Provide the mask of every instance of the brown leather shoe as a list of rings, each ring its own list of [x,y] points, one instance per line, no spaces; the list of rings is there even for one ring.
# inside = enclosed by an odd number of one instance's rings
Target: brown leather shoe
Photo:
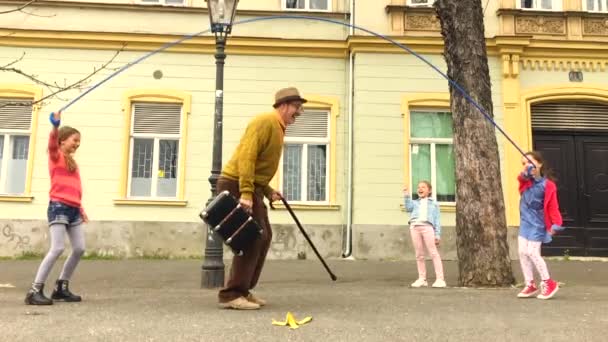
[[[260,306],[265,306],[267,303],[267,301],[258,297],[251,293],[249,293],[249,295],[245,298],[250,302],[255,303],[259,305]]]
[[[256,303],[248,301],[246,298],[241,296],[231,301],[224,303],[219,303],[220,307],[225,309],[248,310],[256,310],[260,308],[260,305]]]

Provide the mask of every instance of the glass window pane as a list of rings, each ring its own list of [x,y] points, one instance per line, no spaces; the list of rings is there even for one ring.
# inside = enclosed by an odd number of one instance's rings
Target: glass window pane
[[[303,146],[301,145],[289,144],[284,146],[283,165],[283,194],[287,200],[296,201],[301,201],[302,186],[301,181],[302,159],[302,154]]]
[[[310,7],[311,9],[328,10],[328,0],[310,0]]]
[[[6,193],[15,194],[23,194],[25,190],[25,184],[27,168],[27,164],[29,149],[29,136],[11,136],[10,139],[11,153],[11,157],[8,161],[7,172]]]
[[[327,145],[308,145],[308,176],[307,180],[308,184],[307,199],[309,201],[326,201],[326,187],[327,165],[327,160],[326,155],[327,149]]]
[[[420,112],[412,111],[410,114],[410,134],[412,138],[453,138],[452,119],[452,115],[448,112]]]
[[[152,139],[133,138],[133,155],[132,160],[131,183],[130,196],[151,196],[152,168],[152,163],[154,140]]]
[[[521,8],[532,8],[533,6],[533,0],[521,0]]]
[[[286,2],[286,8],[291,9],[304,9],[305,7],[305,0],[285,0]]]
[[[434,186],[435,197],[438,201],[453,202],[455,201],[455,157],[452,145],[436,145],[435,149],[436,159],[436,184]]]
[[[552,4],[553,0],[540,0],[541,2],[541,8],[544,9],[551,9],[553,8]]]
[[[418,198],[416,191],[418,183],[423,180],[431,181],[431,169],[430,148],[430,144],[411,144],[411,152],[412,168],[411,172],[412,182],[412,189],[409,190],[415,200]]]
[[[162,197],[175,197],[177,188],[177,176],[178,154],[178,140],[159,140],[159,158],[158,171],[157,192],[157,196]]]
[[[0,174],[1,176],[3,162],[4,144],[4,135],[0,135]],[[1,182],[0,185],[0,192],[2,188]],[[3,181],[1,178],[0,181]]]

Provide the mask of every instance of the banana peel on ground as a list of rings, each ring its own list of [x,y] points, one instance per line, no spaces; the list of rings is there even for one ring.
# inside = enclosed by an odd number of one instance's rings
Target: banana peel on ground
[[[297,329],[301,325],[305,324],[311,321],[312,321],[312,317],[310,316],[304,318],[304,319],[297,321],[296,319],[291,312],[287,312],[286,317],[284,322],[280,322],[273,319],[272,322],[273,325],[282,326],[289,326],[291,330],[292,329]]]

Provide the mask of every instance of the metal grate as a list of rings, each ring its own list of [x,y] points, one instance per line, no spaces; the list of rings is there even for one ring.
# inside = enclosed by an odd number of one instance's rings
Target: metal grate
[[[604,130],[608,131],[608,105],[606,104],[591,102],[551,102],[532,105],[531,109],[532,115],[532,127],[536,129],[559,129],[582,130]]]

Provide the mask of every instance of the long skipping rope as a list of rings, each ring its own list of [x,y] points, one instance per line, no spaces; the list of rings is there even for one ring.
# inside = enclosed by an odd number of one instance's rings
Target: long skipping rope
[[[520,153],[523,156],[534,165],[525,153],[509,136],[493,119],[482,106],[477,103],[458,83],[454,81],[437,67],[422,56],[407,46],[394,40],[394,39],[359,26],[330,19],[306,16],[288,15],[281,15],[277,16],[268,16],[249,19],[238,21],[232,25],[236,25],[260,21],[282,19],[311,20],[332,23],[360,30],[387,41],[411,54],[429,66],[444,78],[470,103],[488,120],[496,127],[499,131]],[[88,89],[62,107],[59,111],[64,111],[89,93],[114,77],[118,75],[134,65],[137,64],[153,55],[185,41],[211,31],[211,29],[207,29],[193,34],[186,35],[175,41],[167,43],[159,48],[148,53],[125,65]]]

